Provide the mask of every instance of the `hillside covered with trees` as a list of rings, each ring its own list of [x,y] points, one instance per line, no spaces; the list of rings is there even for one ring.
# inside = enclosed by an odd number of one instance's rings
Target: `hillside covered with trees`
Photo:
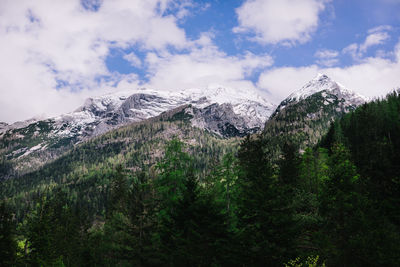
[[[0,226],[0,265],[14,266],[275,266],[400,266],[400,94],[392,93],[384,99],[365,104],[332,123],[328,132],[316,146],[306,148],[304,153],[299,154],[299,144],[279,136],[282,155],[276,162],[267,151],[271,148],[270,140],[263,135],[246,136],[237,150],[233,140],[229,144],[209,134],[204,135],[184,124],[170,119],[117,130],[82,145],[71,153],[35,172],[14,180],[3,181],[1,185]],[[139,142],[128,142],[128,140],[140,136],[152,138]],[[148,157],[157,152],[157,157]]]

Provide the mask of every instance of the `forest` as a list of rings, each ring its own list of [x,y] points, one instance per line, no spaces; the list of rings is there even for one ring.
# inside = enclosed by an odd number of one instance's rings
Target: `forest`
[[[220,156],[211,156],[207,164],[200,165],[199,152],[191,150],[190,145],[174,137],[165,144],[165,153],[152,164],[133,169],[116,161],[90,171],[69,176],[63,175],[45,184],[40,184],[42,172],[35,173],[35,187],[29,187],[26,182],[2,181],[0,212],[0,266],[396,266],[400,266],[400,95],[394,92],[386,97],[363,105],[332,123],[328,132],[315,146],[299,149],[299,144],[288,138],[280,143],[281,156],[272,155],[269,151],[275,150],[264,135],[258,134],[245,137],[235,149],[218,149]],[[62,161],[55,161],[52,171],[64,168]],[[124,144],[115,143],[119,152]],[[139,157],[136,152],[131,157]]]

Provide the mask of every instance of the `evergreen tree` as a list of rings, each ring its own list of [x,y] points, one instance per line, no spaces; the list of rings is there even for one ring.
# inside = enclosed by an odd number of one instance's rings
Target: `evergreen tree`
[[[118,212],[126,212],[128,189],[129,191],[128,183],[125,171],[123,167],[119,164],[116,168],[115,173],[111,180],[110,191],[109,209],[109,213]]]
[[[156,184],[160,199],[161,216],[165,215],[169,210],[174,208],[178,201],[182,198],[182,194],[184,187],[184,182],[187,172],[190,168],[191,160],[188,154],[182,150],[185,148],[183,143],[177,139],[173,139],[167,144],[165,151],[165,155],[162,161],[157,164],[157,168],[160,172],[157,179]]]
[[[340,264],[353,266],[362,263],[362,258],[357,258],[357,247],[353,244],[357,243],[357,235],[362,234],[364,216],[362,203],[363,199],[359,192],[358,184],[360,177],[353,163],[351,162],[349,150],[342,144],[335,144],[332,148],[332,154],[329,161],[330,171],[329,178],[326,182],[325,189],[321,197],[321,201],[320,212],[324,219],[324,224],[323,228],[324,236],[328,237],[330,244],[325,244],[332,261],[329,263],[335,265]]]
[[[279,162],[279,179],[281,184],[286,186],[289,191],[293,191],[298,185],[299,181],[299,170],[300,160],[295,144],[285,142],[282,149],[282,156],[283,156]]]
[[[132,224],[131,216],[135,215],[131,209],[135,207],[135,203],[131,203],[131,199],[127,174],[125,169],[120,165],[118,165],[111,179],[109,194],[107,215],[102,233],[100,230],[98,238],[101,240],[102,245],[100,248],[103,252],[101,256],[104,262],[110,265],[128,265],[134,260],[137,255],[135,240],[133,229],[137,226]]]
[[[277,266],[282,264],[292,258],[294,242],[293,214],[291,212],[290,201],[284,193],[277,178],[274,174],[269,160],[263,150],[264,144],[262,139],[255,137],[247,137],[242,143],[238,154],[240,169],[238,180],[239,192],[238,206],[239,230],[239,239],[242,240],[243,264],[251,266]]]
[[[82,258],[81,256],[85,230],[81,228],[78,217],[72,208],[68,206],[65,193],[58,189],[52,197],[43,197],[31,215],[27,220],[26,227],[26,234],[28,245],[30,251],[29,256],[32,265],[60,265],[73,266],[80,265]]]
[[[177,205],[170,216],[170,220],[165,222],[164,230],[161,234],[162,241],[164,245],[164,250],[167,255],[168,261],[171,266],[220,266],[229,262],[227,247],[230,245],[228,241],[229,236],[226,224],[226,219],[222,212],[222,206],[218,206],[210,196],[202,194],[197,182],[193,174],[189,173],[184,182],[184,189],[182,198],[178,201]]]
[[[5,201],[0,201],[0,266],[13,266],[16,262],[16,258],[17,246],[15,238],[15,225],[12,216],[11,212]]]
[[[131,252],[132,256],[132,263],[136,266],[140,266],[157,265],[161,263],[157,261],[157,257],[154,255],[153,240],[152,240],[156,224],[154,194],[153,186],[146,173],[142,171],[135,176],[133,182],[133,187],[130,193],[129,204],[129,230],[132,240],[131,242],[132,246]]]
[[[169,250],[170,239],[174,236],[170,233],[173,222],[172,214],[176,214],[177,204],[182,200],[185,189],[184,182],[190,166],[191,160],[188,154],[183,151],[184,147],[183,143],[177,139],[173,139],[166,145],[165,154],[162,160],[158,163],[156,167],[159,172],[155,180],[156,198],[156,202],[157,224],[154,235],[154,248],[158,254],[154,256],[159,262],[172,262],[172,256]]]

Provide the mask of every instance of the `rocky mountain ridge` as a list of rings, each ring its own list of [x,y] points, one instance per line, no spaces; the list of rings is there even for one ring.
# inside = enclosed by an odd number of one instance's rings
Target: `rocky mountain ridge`
[[[133,123],[149,119],[179,107],[184,107],[181,112],[181,117],[193,126],[210,132],[222,138],[241,136],[259,131],[272,112],[275,106],[256,93],[248,90],[241,90],[216,86],[210,86],[206,88],[195,88],[176,92],[158,91],[142,88],[130,91],[115,93],[87,99],[84,104],[73,112],[49,119],[41,120],[34,119],[9,125],[1,125],[0,136],[0,157],[16,162],[20,169],[29,170],[56,158],[75,145],[116,128]]]
[[[369,100],[349,90],[325,75],[319,74],[304,86],[281,102],[274,112],[274,106],[255,92],[215,86],[200,89],[196,88],[177,92],[158,91],[142,88],[131,91],[115,93],[87,99],[83,105],[71,113],[44,120],[32,120],[11,125],[1,124],[0,137],[0,161],[14,164],[16,171],[22,173],[29,171],[55,159],[78,144],[122,126],[137,122],[149,120],[163,114],[174,113],[165,120],[172,121],[183,121],[194,127],[205,130],[221,138],[240,137],[262,131],[262,135],[268,140],[274,150],[279,150],[279,145],[288,140],[300,144],[300,148],[315,144],[326,132],[331,122],[343,114]]]

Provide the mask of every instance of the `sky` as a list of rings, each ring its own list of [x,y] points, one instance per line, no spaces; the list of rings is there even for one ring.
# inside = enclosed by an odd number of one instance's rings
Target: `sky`
[[[0,0],[0,121],[10,123],[31,118],[35,116],[48,117],[73,111],[89,97],[124,90],[146,87],[158,90],[182,90],[195,87],[203,88],[217,84],[228,87],[256,90],[271,102],[277,104],[291,93],[301,87],[319,73],[323,73],[352,90],[369,97],[380,97],[400,86],[400,0],[181,0]]]

